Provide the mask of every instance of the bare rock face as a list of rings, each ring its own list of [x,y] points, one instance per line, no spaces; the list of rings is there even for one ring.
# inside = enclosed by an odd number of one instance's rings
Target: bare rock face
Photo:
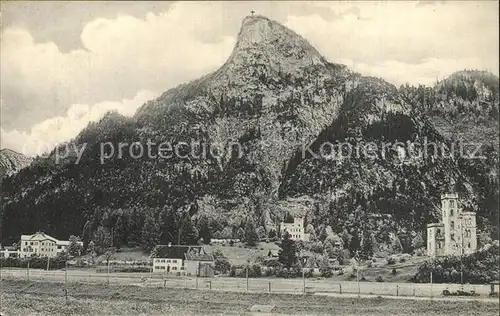
[[[32,159],[9,149],[2,149],[0,152],[0,178],[12,175],[16,173],[23,168],[29,165],[32,161]]]

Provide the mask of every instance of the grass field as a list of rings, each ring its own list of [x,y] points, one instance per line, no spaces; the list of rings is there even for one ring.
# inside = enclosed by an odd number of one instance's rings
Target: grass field
[[[498,315],[499,310],[498,303],[486,302],[434,301],[403,300],[382,298],[344,298],[309,295],[265,294],[251,294],[165,288],[146,288],[134,286],[116,286],[94,285],[73,283],[68,285],[68,299],[65,298],[65,285],[61,283],[29,282],[17,280],[3,280],[0,285],[2,295],[0,304],[2,315],[162,315],[260,315],[249,310],[255,305],[274,305],[271,313],[261,315],[403,315]]]

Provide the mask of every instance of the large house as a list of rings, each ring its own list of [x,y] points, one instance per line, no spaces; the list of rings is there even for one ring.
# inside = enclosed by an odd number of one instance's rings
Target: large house
[[[2,250],[0,255],[4,257],[18,257],[22,258],[29,257],[36,255],[43,257],[56,257],[60,253],[65,251],[68,247],[70,242],[68,241],[59,240],[42,232],[38,232],[31,235],[21,235],[21,239],[18,251],[16,250],[8,249]],[[83,248],[83,242],[78,242],[82,246]]]
[[[438,223],[432,223],[427,225],[427,254],[432,257],[450,255],[461,255],[473,253],[477,250],[476,215],[474,211],[468,211],[461,205],[458,194],[445,194],[441,196],[441,202],[442,222]]]
[[[182,275],[212,276],[213,272],[214,258],[212,254],[206,253],[203,246],[195,246],[173,245],[160,245],[156,246],[153,252],[153,272],[159,272],[167,274]]]
[[[304,221],[304,217],[302,216],[296,216],[293,218],[293,222],[281,222],[280,226],[280,230],[282,237],[286,231],[287,232],[288,232],[291,240],[295,240],[295,241],[299,240],[304,241],[309,241],[309,234],[305,233]]]

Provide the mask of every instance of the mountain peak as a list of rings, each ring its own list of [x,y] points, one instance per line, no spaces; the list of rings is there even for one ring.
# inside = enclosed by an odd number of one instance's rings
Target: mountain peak
[[[232,54],[226,64],[232,64],[250,66],[261,65],[265,65],[276,71],[292,72],[301,67],[322,64],[326,64],[325,60],[316,49],[309,44],[308,41],[285,26],[275,21],[260,15],[253,15],[244,18],[238,35],[236,44]]]

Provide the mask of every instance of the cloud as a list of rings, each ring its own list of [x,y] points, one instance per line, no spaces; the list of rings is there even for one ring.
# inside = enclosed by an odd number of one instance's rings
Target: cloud
[[[359,4],[360,11],[351,10],[352,14],[344,14],[342,19],[327,21],[318,15],[302,16],[289,16],[285,24],[305,37],[333,62],[351,61],[355,64],[367,65],[363,69],[369,73],[374,73],[394,83],[405,81],[415,84],[431,81],[450,73],[449,65],[456,65],[455,71],[467,68],[488,69],[498,74],[499,37],[498,26],[498,2],[454,2],[443,5],[432,5],[414,7],[412,3],[400,2],[373,3]],[[340,4],[325,2],[324,6],[339,12],[345,9]],[[394,65],[398,69],[391,69]],[[436,67],[429,70],[429,66]]]
[[[80,131],[93,121],[97,121],[103,117],[108,111],[116,111],[125,116],[132,116],[141,105],[158,95],[150,91],[141,91],[132,99],[125,99],[121,101],[112,102],[108,101],[98,103],[91,106],[87,104],[73,104],[67,111],[66,116],[59,116],[48,119],[36,124],[28,131],[20,131],[15,129],[7,131],[2,128],[0,134],[2,146],[11,149],[29,156],[39,155],[49,151],[59,143],[67,141],[77,136]]]
[[[80,37],[85,49],[79,49],[64,53],[52,42],[37,43],[28,30],[14,27],[2,30],[2,56],[1,65],[3,101],[2,126],[7,129],[16,128],[21,129],[54,115],[63,115],[70,104],[81,103],[93,103],[124,98],[131,98],[140,90],[164,91],[178,84],[198,77],[217,68],[229,55],[235,42],[235,37],[221,36],[219,41],[206,43],[198,39],[197,30],[220,22],[216,14],[207,14],[206,5],[199,3],[176,3],[166,12],[157,14],[149,13],[142,19],[128,15],[120,15],[111,19],[99,18],[89,21],[84,27]]]

